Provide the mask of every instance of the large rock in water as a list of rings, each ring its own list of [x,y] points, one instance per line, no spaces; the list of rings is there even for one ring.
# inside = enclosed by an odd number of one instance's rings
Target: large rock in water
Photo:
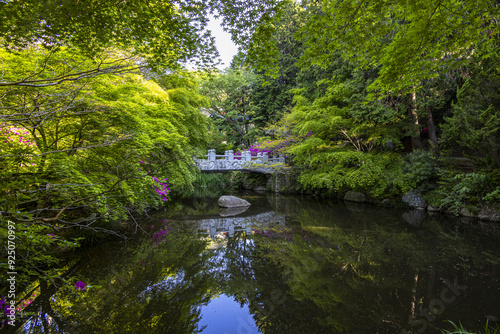
[[[233,196],[221,196],[218,201],[220,207],[230,208],[237,207],[243,207],[250,206],[249,202],[243,199]]]
[[[406,203],[411,207],[416,209],[425,210],[428,204],[426,200],[424,199],[419,191],[415,190],[412,190],[403,195],[402,200],[402,201]]]
[[[351,191],[349,191],[345,194],[344,199],[346,201],[347,201],[363,203],[366,201],[366,197],[363,193]]]

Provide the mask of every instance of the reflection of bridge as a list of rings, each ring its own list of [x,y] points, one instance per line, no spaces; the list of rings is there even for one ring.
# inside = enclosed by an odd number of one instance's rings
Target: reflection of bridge
[[[270,158],[267,152],[261,152],[257,154],[257,156],[252,157],[249,150],[242,152],[241,156],[235,156],[232,150],[226,151],[224,155],[217,155],[214,149],[208,150],[207,159],[194,159],[197,167],[203,172],[218,172],[241,171],[251,171],[266,174],[273,174],[278,169],[284,168],[284,158],[282,154],[277,158]]]
[[[285,216],[281,214],[278,214],[273,211],[269,211],[244,217],[219,217],[195,219],[182,219],[183,223],[187,223],[188,226],[192,226],[193,231],[198,231],[202,230],[207,232],[207,234],[213,239],[217,234],[227,232],[229,237],[233,237],[235,232],[242,231],[250,232],[252,226],[266,227],[275,226],[285,226]]]

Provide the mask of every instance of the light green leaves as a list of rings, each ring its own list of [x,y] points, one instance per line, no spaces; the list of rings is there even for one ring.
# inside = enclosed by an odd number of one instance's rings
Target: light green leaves
[[[412,91],[420,86],[421,80],[435,77],[441,73],[451,70],[461,63],[466,63],[472,54],[485,54],[496,53],[497,48],[490,48],[499,29],[495,19],[499,16],[499,8],[492,2],[487,0],[469,1],[448,0],[438,1],[383,1],[323,0],[318,13],[312,17],[302,29],[303,35],[307,34],[306,43],[307,48],[303,58],[304,64],[327,64],[335,50],[341,50],[343,57],[352,60],[360,67],[381,66],[380,75],[370,86],[370,90],[381,92],[385,94]]]

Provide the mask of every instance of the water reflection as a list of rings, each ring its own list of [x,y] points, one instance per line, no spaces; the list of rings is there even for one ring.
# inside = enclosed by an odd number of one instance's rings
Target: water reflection
[[[281,214],[278,214],[273,211],[269,211],[267,212],[257,213],[250,216],[226,217],[206,217],[202,216],[198,218],[194,217],[190,217],[189,219],[173,219],[172,222],[176,223],[194,231],[195,235],[207,235],[211,238],[219,237],[225,235],[230,237],[234,237],[236,232],[245,232],[249,234],[254,226],[265,227],[285,227],[285,216]]]
[[[253,318],[251,317],[249,309],[247,305],[241,305],[231,297],[223,294],[211,300],[206,306],[201,307],[201,315],[200,326],[203,334],[248,333],[258,333],[258,329]]]
[[[235,216],[239,215],[243,213],[249,209],[249,207],[244,207],[226,208],[220,207],[219,210],[219,215],[222,217],[228,217]]]
[[[500,278],[498,229],[491,225],[436,215],[431,216],[402,211],[296,197],[255,196],[244,198],[253,204],[248,211],[226,218],[219,213],[216,200],[192,200],[177,204],[175,214],[164,223],[165,216],[159,214],[147,224],[155,226],[149,235],[128,244],[115,242],[100,246],[81,254],[75,261],[79,268],[71,274],[91,286],[83,293],[68,289],[56,289],[45,286],[30,311],[36,312],[19,332],[103,333],[319,333],[439,333],[441,328],[451,329],[446,320],[451,320],[473,330],[481,329],[487,318],[500,318]],[[166,223],[172,228],[161,242],[155,244],[153,235],[167,230]]]

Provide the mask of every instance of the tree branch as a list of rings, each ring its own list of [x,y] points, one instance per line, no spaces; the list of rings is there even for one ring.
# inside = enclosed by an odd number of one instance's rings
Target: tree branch
[[[37,157],[44,156],[50,154],[66,152],[71,151],[84,150],[92,148],[101,147],[105,147],[110,146],[120,141],[130,139],[132,136],[132,134],[128,134],[123,137],[119,138],[116,138],[115,140],[103,142],[103,143],[93,145],[81,147],[76,147],[68,149],[57,150],[45,152],[38,154],[28,154],[22,156],[24,157]],[[0,158],[11,157],[15,157],[19,156],[15,154],[12,154],[8,155],[4,155],[0,156]]]
[[[36,87],[43,87],[54,86],[62,83],[68,81],[75,81],[87,78],[91,78],[99,75],[112,73],[117,74],[138,70],[145,67],[144,65],[138,66],[126,65],[122,65],[112,66],[102,69],[101,70],[100,65],[98,67],[90,70],[80,72],[57,76],[52,78],[44,79],[28,80],[30,77],[25,78],[19,81],[11,82],[0,82],[0,87],[11,86]]]

